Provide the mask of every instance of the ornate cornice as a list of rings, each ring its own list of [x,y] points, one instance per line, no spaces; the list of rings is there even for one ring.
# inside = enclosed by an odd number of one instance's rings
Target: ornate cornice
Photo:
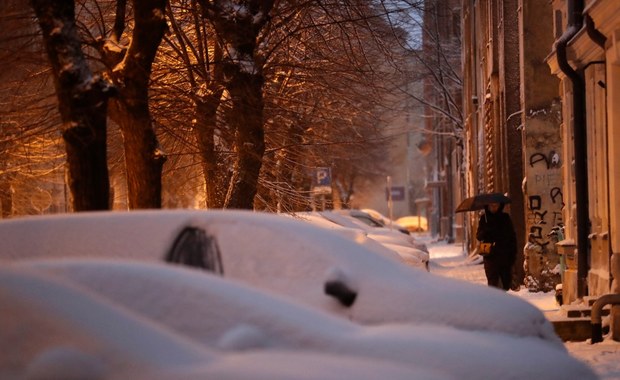
[[[595,61],[604,60],[606,52],[589,37],[584,26],[569,42],[567,46],[567,51],[569,63],[576,68],[584,66],[591,62]]]
[[[609,41],[614,31],[620,28],[620,3],[616,0],[594,0],[584,10],[584,14],[588,14],[592,18],[597,29],[607,37]]]

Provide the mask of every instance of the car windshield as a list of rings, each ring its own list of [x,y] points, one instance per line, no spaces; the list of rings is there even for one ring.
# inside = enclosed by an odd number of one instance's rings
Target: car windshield
[[[372,227],[383,227],[385,226],[381,223],[369,217],[367,217],[363,215],[352,215],[352,216],[366,224]]]

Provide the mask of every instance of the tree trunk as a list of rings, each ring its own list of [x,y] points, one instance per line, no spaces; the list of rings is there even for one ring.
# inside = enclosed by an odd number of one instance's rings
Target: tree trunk
[[[274,0],[249,0],[241,1],[236,5],[243,6],[245,12],[230,13],[230,6],[227,1],[219,0],[211,1],[201,0],[200,3],[206,16],[212,23],[219,37],[228,48],[224,50],[223,71],[226,78],[225,85],[230,95],[232,102],[231,128],[236,131],[235,144],[236,158],[225,203],[225,208],[253,209],[254,199],[257,192],[257,185],[265,148],[263,119],[264,105],[262,89],[264,84],[263,65],[263,58],[258,52],[258,38],[262,30],[270,20],[270,13],[274,4]]]
[[[129,209],[161,208],[161,201],[162,187],[161,180],[165,155],[159,149],[157,138],[151,124],[150,114],[146,104],[130,106],[126,100],[128,93],[124,90],[116,110],[116,119],[120,126],[123,137],[128,193]]]
[[[119,99],[115,101],[114,114],[123,134],[127,177],[129,205],[130,209],[161,208],[162,178],[163,165],[166,159],[159,147],[156,135],[152,125],[148,102],[148,90],[152,65],[166,28],[165,14],[166,0],[133,0],[133,7],[135,22],[130,45],[122,61],[114,71],[114,78],[119,88]]]
[[[239,72],[228,84],[227,87],[233,102],[233,115],[230,120],[233,121],[236,130],[235,147],[237,156],[225,203],[225,208],[253,209],[254,199],[257,192],[258,179],[265,149],[263,118],[263,110],[264,106],[262,94],[263,76]]]
[[[0,198],[1,216],[3,219],[11,217],[13,213],[13,193],[11,187],[11,182],[10,177],[13,176],[9,174],[5,174],[0,177]]]
[[[223,208],[226,195],[226,185],[229,178],[226,174],[218,170],[218,162],[220,158],[215,149],[215,141],[214,137],[216,126],[216,115],[219,102],[220,90],[219,94],[199,101],[196,107],[196,123],[193,128],[202,157],[202,167],[206,191],[206,208]]]
[[[298,174],[300,165],[298,155],[294,150],[299,148],[303,144],[304,128],[301,122],[291,122],[287,129],[286,137],[281,145],[285,147],[275,154],[275,162],[273,176],[277,185],[275,197],[278,212],[285,212],[300,211],[305,208],[307,202],[306,197],[298,196],[291,196],[291,194],[296,194],[304,185],[298,180],[307,176]]]
[[[63,123],[62,134],[66,147],[68,171],[67,180],[71,192],[74,211],[99,210],[109,209],[109,193],[110,189],[107,164],[106,141],[107,126],[106,122],[109,87],[101,78],[92,75],[81,49],[81,43],[75,26],[75,12],[73,0],[30,0],[42,31],[45,46],[51,65],[61,118]]]

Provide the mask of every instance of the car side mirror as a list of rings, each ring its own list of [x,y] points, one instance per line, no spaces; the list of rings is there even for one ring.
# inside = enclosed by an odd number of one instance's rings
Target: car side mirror
[[[181,264],[193,267],[201,268],[214,273],[223,274],[223,266],[220,252],[215,238],[207,234],[203,229],[191,226],[187,226],[178,234],[172,246],[169,250],[165,258],[165,262]]]
[[[343,306],[350,307],[354,304],[358,293],[354,291],[347,286],[347,284],[340,280],[332,280],[326,282],[324,286],[324,290],[325,294],[329,295],[337,299]]]

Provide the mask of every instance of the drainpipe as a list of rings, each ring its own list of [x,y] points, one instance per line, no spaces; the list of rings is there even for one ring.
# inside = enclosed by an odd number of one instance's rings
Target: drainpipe
[[[589,243],[588,239],[589,228],[588,189],[587,160],[587,137],[585,111],[585,84],[582,75],[570,66],[567,59],[566,47],[568,42],[572,39],[583,26],[583,18],[582,13],[584,6],[584,0],[569,0],[567,4],[568,14],[568,28],[556,43],[556,54],[559,67],[566,76],[571,80],[573,92],[572,112],[573,116],[573,134],[575,162],[574,166],[576,201],[578,266],[577,275],[578,279],[577,290],[579,298],[583,298],[587,293],[587,280]]]
[[[613,305],[620,305],[620,294],[607,294],[598,298],[596,302],[593,305],[591,311],[591,343],[597,343],[602,342],[602,311],[603,307],[610,304]]]

